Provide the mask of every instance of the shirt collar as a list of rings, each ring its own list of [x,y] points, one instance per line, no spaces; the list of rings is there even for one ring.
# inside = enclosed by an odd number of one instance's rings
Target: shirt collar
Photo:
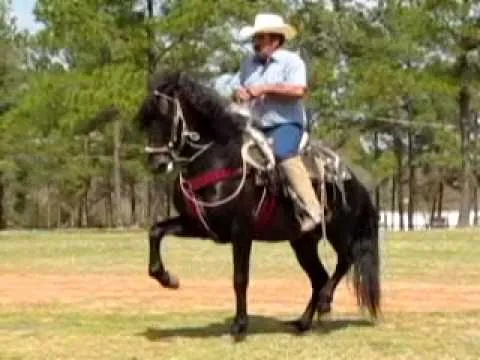
[[[260,56],[256,55],[253,57],[255,63],[260,63],[258,64],[266,65],[272,62],[277,61],[278,61],[279,53],[281,49],[277,49],[271,56],[271,57],[266,60],[262,59]]]

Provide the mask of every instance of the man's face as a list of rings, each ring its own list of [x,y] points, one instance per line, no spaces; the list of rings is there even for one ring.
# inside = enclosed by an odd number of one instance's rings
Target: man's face
[[[275,34],[265,33],[259,33],[255,34],[252,40],[255,53],[259,56],[266,59],[278,48],[280,44],[280,40],[279,36]]]

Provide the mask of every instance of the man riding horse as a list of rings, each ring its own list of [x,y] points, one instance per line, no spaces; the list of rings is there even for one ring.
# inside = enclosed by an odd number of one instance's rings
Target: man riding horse
[[[306,93],[307,84],[305,63],[298,54],[283,48],[285,41],[293,38],[297,31],[277,14],[257,14],[254,25],[243,28],[240,33],[242,37],[252,40],[255,53],[244,61],[240,73],[240,85],[235,89],[234,98],[237,102],[247,103],[251,110],[252,118],[256,121],[252,125],[260,130],[268,137],[273,139],[273,152],[281,170],[306,211],[307,215],[301,219],[301,232],[307,232],[313,230],[321,223],[323,213],[321,205],[316,195],[308,172],[299,153],[299,147],[306,124],[306,115],[303,100]]]
[[[305,65],[297,55],[282,48],[284,41],[293,37],[296,32],[277,15],[259,14],[254,26],[242,32],[253,39],[256,53],[243,64],[241,74],[241,85],[234,94],[237,100],[247,102],[252,110],[251,120],[259,129],[244,123],[245,118],[234,112],[218,94],[183,72],[168,72],[153,79],[151,90],[142,103],[136,118],[147,139],[148,162],[153,171],[163,171],[173,166],[179,170],[173,181],[173,202],[177,211],[176,215],[154,223],[149,232],[149,275],[165,288],[179,289],[179,279],[167,269],[163,261],[161,244],[167,235],[176,235],[177,239],[212,239],[218,243],[231,243],[233,251],[233,286],[236,300],[231,332],[234,336],[244,336],[248,327],[247,295],[250,273],[250,258],[253,240],[270,242],[288,240],[301,267],[310,279],[311,296],[302,315],[292,323],[299,332],[311,329],[314,314],[329,313],[335,290],[341,279],[352,269],[353,284],[359,305],[368,309],[373,318],[379,314],[381,293],[378,236],[378,215],[367,189],[346,166],[343,172],[340,159],[331,150],[327,151],[332,161],[321,162],[315,182],[320,202],[316,196],[298,149],[305,125],[305,113],[302,101],[306,86]],[[259,176],[244,152],[251,139],[246,140],[245,131],[264,149],[265,135],[274,139],[273,149],[281,171],[294,189],[310,216],[299,223],[292,214],[294,209],[288,195]],[[318,245],[322,231],[337,253],[337,263],[331,277],[327,272],[318,254]],[[309,149],[316,156],[323,154],[323,147],[311,141]],[[320,201],[330,210],[328,220],[321,225],[322,211]]]

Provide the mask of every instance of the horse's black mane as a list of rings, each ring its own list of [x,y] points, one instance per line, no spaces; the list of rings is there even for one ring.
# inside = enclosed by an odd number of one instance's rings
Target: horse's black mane
[[[150,83],[150,94],[144,102],[140,114],[140,121],[142,122],[154,120],[156,110],[158,113],[155,96],[152,94],[156,90],[161,93],[171,96],[176,96],[192,108],[196,114],[196,124],[212,136],[220,143],[226,143],[231,138],[237,135],[243,128],[245,120],[240,116],[227,110],[228,103],[216,91],[202,84],[187,73],[181,72],[168,72],[156,75]]]

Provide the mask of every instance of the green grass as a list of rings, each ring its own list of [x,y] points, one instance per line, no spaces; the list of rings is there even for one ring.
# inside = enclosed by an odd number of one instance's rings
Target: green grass
[[[147,261],[147,240],[146,233],[142,231],[124,232],[104,232],[100,231],[64,232],[35,231],[25,232],[0,233],[0,269],[17,271],[79,273],[86,271],[95,273],[112,272],[123,274],[145,273]],[[480,234],[477,230],[449,231],[440,231],[405,233],[388,233],[382,244],[382,259],[385,279],[412,279],[423,281],[437,280],[448,282],[472,282],[480,272]],[[191,277],[214,278],[231,275],[231,248],[227,245],[216,245],[209,241],[167,238],[163,245],[166,262],[182,275]],[[280,273],[300,271],[287,242],[274,244],[255,243],[252,255],[255,276],[273,277]],[[335,263],[335,257],[328,244],[320,244],[320,250],[330,271]]]
[[[244,343],[234,344],[227,334],[231,312],[186,310],[181,313],[169,313],[164,309],[106,308],[84,309],[71,304],[2,305],[0,292],[0,359],[205,359],[480,359],[480,303],[477,311],[460,312],[388,313],[375,327],[368,324],[356,313],[335,313],[306,336],[296,336],[281,322],[299,314],[292,313],[273,317],[253,313],[249,336]],[[2,272],[81,274],[132,274],[146,276],[147,248],[146,235],[143,231],[127,232],[45,232],[12,232],[0,233],[0,283]],[[388,234],[382,245],[383,277],[386,281],[417,281],[453,286],[459,282],[466,285],[478,285],[480,276],[480,239],[474,230],[444,232],[440,231],[403,234]],[[170,268],[182,278],[230,280],[231,276],[231,250],[229,246],[220,246],[209,242],[181,240],[170,238],[165,240],[165,256]],[[256,279],[278,279],[279,274],[292,277],[303,276],[287,243],[271,244],[256,243],[254,247],[252,277]],[[319,245],[330,267],[334,262],[334,257],[327,245]]]
[[[467,284],[478,281],[478,276],[480,272],[480,232],[474,228],[470,230],[438,231],[388,234],[382,246],[382,255],[384,274],[387,279],[405,279],[423,281],[436,281],[448,284],[457,283]]]
[[[455,314],[398,314],[390,316],[388,320],[373,327],[357,319],[348,320],[349,314],[341,314],[318,327],[312,332],[303,336],[294,335],[277,319],[253,315],[250,328],[250,335],[244,343],[234,344],[227,333],[229,314],[219,312],[158,315],[152,314],[132,315],[124,313],[112,314],[81,312],[55,307],[2,314],[0,321],[0,358],[7,359],[202,359],[319,359],[480,359],[480,332],[478,328],[479,312]]]

